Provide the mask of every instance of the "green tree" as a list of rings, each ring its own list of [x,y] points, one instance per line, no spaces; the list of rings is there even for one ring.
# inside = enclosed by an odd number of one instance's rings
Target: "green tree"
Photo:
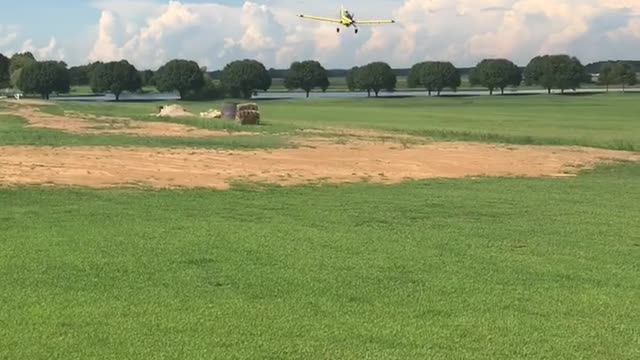
[[[356,89],[367,91],[367,96],[371,98],[371,93],[372,89],[368,86],[367,82],[367,69],[365,69],[365,66],[360,66],[354,75],[354,80],[356,85]]]
[[[18,83],[22,73],[23,69],[21,68],[11,73],[10,80],[10,86],[16,88],[18,87]]]
[[[585,68],[577,58],[566,55],[555,55],[550,57],[552,70],[555,79],[553,83],[556,88],[560,89],[562,93],[570,89],[575,91],[581,84],[589,81],[587,72],[586,72]]]
[[[479,62],[470,75],[471,85],[481,85],[489,89],[490,95],[493,95],[494,90],[499,89],[503,95],[504,93],[504,89],[508,86],[519,86],[522,81],[522,71],[512,62],[505,59],[486,59]]]
[[[143,86],[147,87],[148,86],[155,86],[155,81],[154,77],[155,75],[153,71],[151,70],[145,70],[140,72],[140,74],[142,81]]]
[[[549,94],[553,88],[560,89],[563,94],[566,89],[577,89],[583,83],[589,81],[588,75],[585,68],[577,58],[566,55],[546,55],[536,57],[530,61],[525,70],[525,82],[529,85],[539,85],[546,89]]]
[[[72,86],[85,86],[90,84],[89,67],[88,65],[83,65],[81,66],[77,66],[69,68],[70,82]]]
[[[614,64],[612,63],[607,63],[603,64],[600,70],[598,78],[598,84],[601,85],[606,86],[606,91],[609,92],[609,88],[611,84],[612,85],[616,83],[616,82],[613,76],[613,68]]]
[[[537,56],[532,59],[526,67],[524,71],[524,81],[527,86],[539,85],[546,89],[550,93],[553,86],[553,78],[551,73],[545,70],[546,64],[547,66],[549,55],[543,56]]]
[[[49,99],[50,94],[54,92],[61,93],[68,93],[70,88],[69,72],[65,65],[61,62],[49,61],[32,63],[19,70],[22,72],[17,84],[19,89],[26,93],[38,94],[44,99]]]
[[[11,58],[10,73],[12,73],[27,66],[28,65],[36,62],[35,58],[31,52],[25,52],[23,53],[18,53],[14,54]]]
[[[323,79],[322,79],[320,83],[320,88],[323,93],[325,93],[329,88],[331,84],[329,78],[327,77]]]
[[[36,62],[36,60],[32,53],[28,52],[23,53],[17,53],[12,56],[10,60],[10,68],[9,68],[11,84],[12,86],[17,87],[22,72],[21,70],[27,66]]]
[[[433,91],[439,96],[446,87],[456,91],[461,84],[461,76],[459,71],[451,62],[424,62],[414,65],[412,68],[408,78],[408,85],[411,87],[423,86],[428,92],[430,97]]]
[[[411,69],[407,78],[407,86],[410,88],[416,88],[420,86],[422,86],[422,75],[424,68],[426,64],[425,62],[421,62],[421,63],[414,64]]]
[[[627,86],[634,86],[637,82],[637,75],[635,71],[629,64],[623,63],[617,63],[612,67],[611,76],[616,84],[621,84],[623,92],[625,92]]]
[[[0,54],[0,88],[6,88],[10,86],[10,63],[11,65],[10,59],[5,56],[2,54]]]
[[[347,87],[350,91],[354,91],[358,89],[357,83],[356,82],[356,78],[359,67],[358,68],[357,66],[352,68],[349,72],[346,77],[346,81]]]
[[[324,90],[328,89],[329,82],[327,72],[325,68],[317,61],[308,60],[310,61],[296,62],[292,63],[284,83],[286,88],[290,90],[297,89],[303,89],[306,93],[306,97],[308,98],[311,91],[315,88],[320,88]]]
[[[377,98],[380,91],[383,90],[391,91],[395,90],[397,83],[397,78],[392,69],[387,63],[381,62],[373,62],[360,68],[357,73],[356,79],[357,87],[367,91],[369,97],[372,91]]]
[[[206,84],[199,89],[190,91],[185,95],[185,100],[192,101],[211,101],[216,100],[223,99],[225,95],[225,90],[222,85],[219,84],[208,78],[204,80]]]
[[[227,88],[233,97],[241,97],[249,100],[255,91],[260,90],[266,91],[271,87],[272,79],[269,73],[263,64],[255,60],[244,59],[232,62],[226,65],[223,70],[221,81],[223,85]]]
[[[100,66],[105,63],[100,61],[96,61],[87,65],[87,76],[91,79],[93,72]]]
[[[155,74],[154,79],[157,87],[159,91],[167,92],[172,91],[178,91],[182,100],[191,91],[196,91],[205,85],[204,75],[196,62],[192,61],[178,59],[170,61],[159,69]]]
[[[133,92],[139,90],[142,85],[142,80],[136,68],[125,60],[115,62],[110,62],[102,64],[96,67],[92,74],[90,82],[94,92],[111,92],[115,97],[118,102],[121,94],[125,91]]]

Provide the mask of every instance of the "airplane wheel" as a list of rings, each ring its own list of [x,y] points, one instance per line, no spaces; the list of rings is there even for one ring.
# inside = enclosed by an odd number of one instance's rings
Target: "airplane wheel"
[[[338,28],[336,29],[337,33],[340,33],[340,28]]]
[[[355,34],[358,34],[358,29],[355,29]]]

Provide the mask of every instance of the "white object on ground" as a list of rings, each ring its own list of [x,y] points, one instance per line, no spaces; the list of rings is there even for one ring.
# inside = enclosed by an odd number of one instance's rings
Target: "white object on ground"
[[[220,111],[212,109],[211,109],[206,112],[199,113],[202,118],[209,118],[218,119],[222,117],[222,113]]]
[[[178,105],[169,105],[167,106],[163,106],[159,113],[155,116],[160,117],[186,117],[193,116],[193,114],[186,111],[182,106]]]

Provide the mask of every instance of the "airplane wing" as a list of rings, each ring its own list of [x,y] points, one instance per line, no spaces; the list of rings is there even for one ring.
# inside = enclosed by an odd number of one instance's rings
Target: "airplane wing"
[[[341,20],[340,19],[336,19],[320,17],[304,15],[299,15],[300,18],[303,18],[312,20],[328,22],[340,24],[341,22]]]
[[[394,24],[395,22],[395,20],[367,20],[361,21],[363,20],[357,20],[355,23],[358,25],[369,25],[388,24]]]

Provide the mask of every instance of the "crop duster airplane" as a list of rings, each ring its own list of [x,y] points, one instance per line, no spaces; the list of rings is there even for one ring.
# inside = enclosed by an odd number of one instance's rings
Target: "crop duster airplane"
[[[354,15],[344,8],[344,6],[341,6],[340,14],[340,18],[338,19],[321,17],[304,15],[299,15],[300,18],[310,19],[311,20],[328,22],[341,25],[347,27],[354,27],[356,35],[358,32],[358,25],[372,25],[387,24],[391,24],[395,23],[395,20],[360,20],[356,21]],[[340,27],[338,27],[336,32],[340,32]]]

